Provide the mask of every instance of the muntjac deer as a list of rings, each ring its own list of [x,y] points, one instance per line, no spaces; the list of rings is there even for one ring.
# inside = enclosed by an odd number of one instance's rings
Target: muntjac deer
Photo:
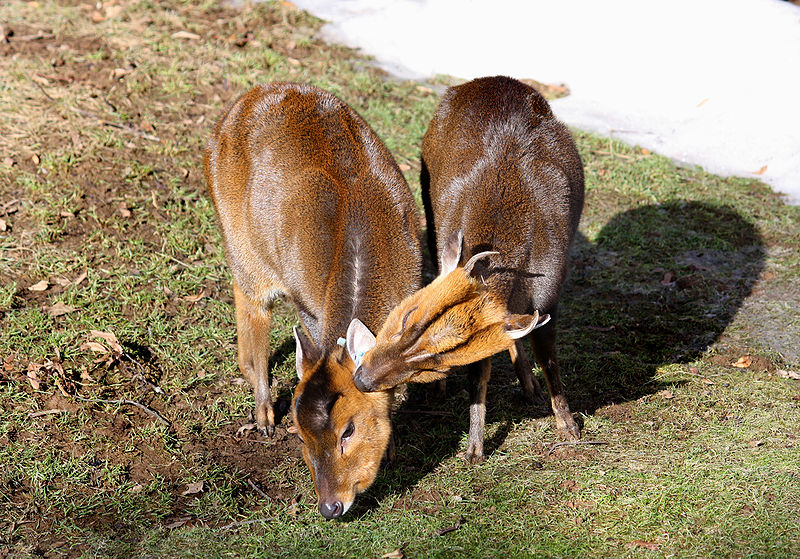
[[[312,474],[321,514],[330,520],[346,513],[357,493],[371,486],[390,440],[390,392],[361,393],[353,383],[355,346],[361,344],[359,330],[347,327],[356,316],[375,329],[380,326],[392,308],[421,285],[421,257],[418,213],[410,190],[388,150],[365,121],[337,97],[313,86],[285,83],[257,86],[241,96],[219,121],[206,148],[204,164],[208,188],[214,202],[232,272],[237,325],[239,369],[255,390],[255,422],[265,435],[275,430],[268,371],[269,334],[273,304],[282,295],[296,306],[303,328],[295,328],[298,383],[292,402],[293,423],[302,442],[302,455]]]
[[[379,333],[358,350],[363,354],[354,379],[361,390],[384,390],[405,382],[428,382],[445,377],[454,366],[470,364],[468,375],[471,386],[470,428],[466,458],[473,462],[482,462],[486,395],[491,355],[507,348],[524,392],[529,399],[542,398],[541,389],[532,372],[522,341],[530,332],[536,357],[544,372],[559,433],[567,438],[578,438],[580,433],[563,392],[555,346],[558,295],[567,272],[568,256],[583,206],[584,182],[581,160],[567,128],[555,119],[547,102],[535,89],[507,77],[481,78],[447,90],[423,140],[421,177],[431,250],[440,255],[440,276],[431,284],[404,300],[389,316]],[[466,254],[461,257],[462,234]]]

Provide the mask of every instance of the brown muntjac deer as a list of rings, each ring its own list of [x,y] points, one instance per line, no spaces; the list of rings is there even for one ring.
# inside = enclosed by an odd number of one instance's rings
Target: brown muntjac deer
[[[555,119],[546,100],[534,89],[508,77],[480,78],[447,90],[423,140],[421,178],[431,251],[440,255],[440,275],[435,281],[403,301],[392,312],[373,341],[358,349],[364,353],[354,379],[361,390],[384,390],[405,382],[428,382],[445,377],[454,366],[471,364],[467,372],[471,387],[470,428],[466,458],[473,462],[482,462],[486,395],[491,355],[507,348],[527,399],[542,399],[542,391],[533,374],[522,341],[530,332],[535,355],[544,372],[559,433],[571,439],[581,435],[564,395],[555,348],[558,297],[567,272],[569,250],[583,209],[584,183],[582,163],[568,129]],[[466,254],[461,258],[462,234]]]
[[[357,493],[372,485],[389,442],[391,392],[361,393],[353,383],[355,346],[362,345],[359,328],[347,328],[355,316],[377,329],[395,305],[419,288],[421,280],[421,256],[418,213],[411,193],[391,154],[366,122],[336,96],[312,86],[286,83],[259,85],[242,95],[219,121],[208,143],[204,160],[207,184],[221,225],[228,262],[232,270],[240,369],[255,391],[255,422],[265,435],[275,431],[268,370],[269,334],[273,304],[280,295],[289,299],[297,309],[303,329],[295,328],[297,384],[292,403],[293,424],[302,442],[302,455],[311,472],[321,514],[330,520],[346,513]]]

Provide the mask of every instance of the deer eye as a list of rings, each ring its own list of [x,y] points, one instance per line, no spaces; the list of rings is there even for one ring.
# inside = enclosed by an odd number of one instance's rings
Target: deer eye
[[[353,422],[351,421],[348,425],[344,432],[343,431],[341,438],[343,443],[347,439],[353,435],[355,427],[354,426]]]
[[[340,441],[340,450],[343,455],[345,451],[345,446],[349,438],[353,435],[355,427],[352,420],[348,425],[343,433],[342,433]]]

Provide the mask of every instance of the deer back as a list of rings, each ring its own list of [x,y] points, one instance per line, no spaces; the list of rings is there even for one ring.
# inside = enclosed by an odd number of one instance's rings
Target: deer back
[[[429,230],[434,227],[435,252],[440,256],[440,278],[395,308],[369,351],[365,354],[356,375],[357,385],[366,390],[384,389],[404,381],[428,381],[445,376],[451,366],[474,362],[510,347],[519,338],[550,319],[537,314],[554,308],[566,273],[569,248],[577,228],[584,199],[583,171],[580,157],[567,128],[555,119],[547,102],[533,88],[507,77],[481,78],[447,90],[423,139],[421,180]],[[457,295],[470,278],[472,304],[466,306]],[[494,337],[484,336],[487,322],[497,325]],[[459,264],[483,253],[485,257],[464,267]]]

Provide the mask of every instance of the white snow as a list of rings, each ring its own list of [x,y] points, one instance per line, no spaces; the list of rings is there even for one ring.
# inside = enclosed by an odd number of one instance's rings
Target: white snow
[[[680,162],[699,165],[716,174],[759,178],[800,204],[800,7],[780,0],[568,0],[295,0],[296,5],[329,22],[322,30],[326,39],[359,48],[391,73],[406,78],[423,78],[442,73],[465,79],[501,74],[568,86],[571,95],[551,102],[556,115],[569,125],[607,135],[660,153]]]

